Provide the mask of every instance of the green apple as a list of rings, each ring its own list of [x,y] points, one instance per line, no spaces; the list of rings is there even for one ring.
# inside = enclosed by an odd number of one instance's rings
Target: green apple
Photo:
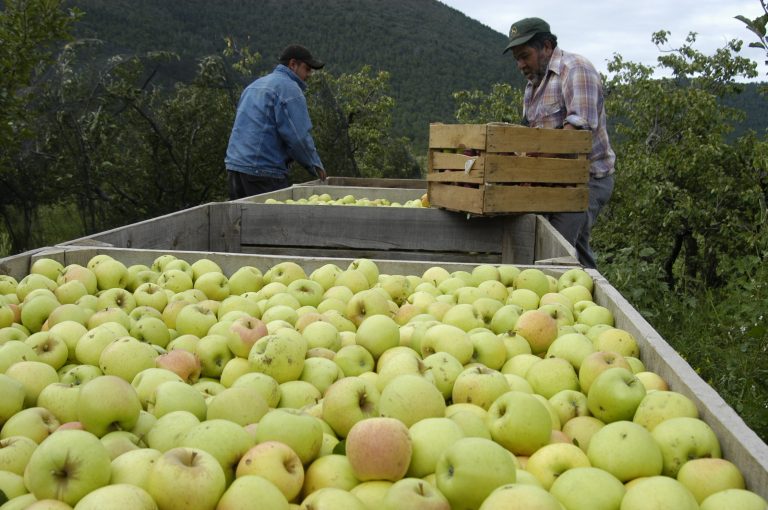
[[[99,439],[106,448],[112,461],[113,460],[124,453],[146,447],[146,444],[135,434],[126,430],[116,430],[107,433]]]
[[[331,453],[331,454],[317,457],[306,469],[304,483],[302,489],[302,493],[305,497],[317,491],[327,487],[332,487],[348,491],[355,487],[360,482],[354,474],[349,459],[344,455]]]
[[[253,438],[241,425],[225,419],[207,419],[188,430],[181,442],[181,446],[203,450],[209,453],[220,463],[228,485],[234,480],[236,468],[240,459],[254,444]]]
[[[501,445],[516,455],[530,455],[549,442],[552,428],[552,419],[547,408],[532,395],[519,392],[508,392],[497,398],[488,410],[487,423],[493,440]]]
[[[742,474],[738,467],[728,460],[717,458],[697,458],[684,463],[677,473],[677,480],[690,490],[700,505],[708,496],[721,491],[731,489],[745,489],[745,482]]]
[[[242,375],[233,382],[231,387],[251,387],[257,389],[267,403],[269,407],[276,408],[280,398],[279,383],[274,378],[266,374],[259,372],[250,372]]]
[[[494,401],[502,394],[510,391],[509,383],[502,373],[498,371],[482,365],[478,365],[464,370],[459,374],[454,383],[452,394],[452,403],[459,403],[465,402],[477,405],[487,410]]]
[[[290,506],[287,499],[279,489],[267,479],[257,475],[248,475],[238,478],[228,487],[220,499],[216,507],[219,510],[238,510],[244,508],[256,510],[289,510]]]
[[[668,419],[658,424],[651,433],[660,448],[663,459],[663,466],[662,475],[676,477],[681,467],[687,462],[694,459],[706,457],[713,458],[721,458],[721,450],[719,440],[709,425],[705,422],[697,418],[685,417],[678,417]]]
[[[374,507],[386,510],[418,509],[423,510],[450,510],[451,506],[446,497],[434,486],[428,482],[419,478],[404,478],[394,483],[386,492],[380,506]]]
[[[15,293],[21,303],[26,300],[27,295],[37,289],[46,289],[52,293],[58,285],[56,281],[52,280],[46,276],[39,274],[28,274],[19,281],[18,282]]]
[[[195,279],[194,278],[193,288],[200,290],[205,294],[207,298],[218,301],[222,301],[230,295],[229,279],[222,273],[217,271],[203,273]]]
[[[580,387],[577,373],[572,364],[565,359],[552,357],[554,358],[546,358],[537,363],[533,364],[526,373],[525,378],[529,383],[535,392],[543,396],[547,399],[564,390],[578,390]]]
[[[528,289],[534,291],[540,297],[549,292],[550,286],[547,276],[542,270],[535,268],[528,268],[520,271],[520,272],[515,279],[514,284],[514,289]]]
[[[167,451],[155,461],[150,474],[147,490],[160,508],[214,508],[225,491],[226,485],[225,475],[219,463],[214,456],[202,450],[194,448],[177,447]]]
[[[85,365],[89,365],[98,366],[100,357],[104,348],[114,340],[121,337],[129,336],[129,332],[124,326],[119,323],[113,322],[106,322],[91,329],[83,336],[78,340],[75,346],[75,357],[78,363]]]
[[[322,399],[322,393],[314,386],[308,382],[300,380],[295,380],[291,381],[286,381],[280,384],[281,396],[278,408],[284,408],[301,409],[315,404]]]
[[[188,334],[192,334],[201,338],[207,335],[208,331],[218,320],[216,314],[211,310],[199,304],[190,304],[181,308],[176,316],[175,324],[175,328],[180,335]]]
[[[420,346],[422,357],[425,358],[437,352],[445,352],[451,355],[455,358],[463,365],[467,364],[471,360],[474,350],[474,346],[467,332],[456,326],[439,323],[428,328],[424,333]]]
[[[300,377],[300,381],[305,381],[311,384],[323,395],[329,386],[344,376],[344,374],[339,366],[331,359],[323,357],[310,357],[305,360],[304,367]]]
[[[580,286],[586,289],[591,293],[594,286],[593,280],[590,274],[582,268],[574,268],[567,270],[558,277],[558,292],[566,288],[574,286]]]
[[[11,436],[0,440],[0,472],[8,472],[23,476],[25,468],[32,454],[38,445],[35,441],[28,437],[24,436]]]
[[[634,369],[633,372],[641,382],[647,391],[655,390],[660,391],[666,391],[670,389],[667,383],[661,376],[654,372],[646,371],[634,372]],[[634,360],[638,358],[630,358]]]
[[[201,337],[199,341],[196,343],[194,353],[199,357],[201,364],[201,376],[208,377],[219,378],[223,371],[224,367],[234,356],[229,347],[229,340],[225,335],[209,334]]]
[[[456,421],[446,417],[437,417],[433,418],[427,418],[413,424],[409,429],[412,445],[412,457],[406,474],[410,477],[421,478],[435,472],[438,461],[442,453],[465,435],[464,431]]]
[[[683,485],[673,478],[665,476],[652,476],[635,483],[627,489],[621,504],[621,510],[638,510],[650,508],[661,510],[698,510],[699,506],[691,492]]]
[[[587,397],[580,391],[569,389],[565,389],[556,393],[548,399],[557,414],[560,422],[564,426],[570,420],[576,417],[589,415],[589,411],[587,403]]]
[[[412,374],[404,374],[394,378],[382,389],[379,401],[379,411],[381,416],[399,419],[408,427],[424,418],[444,416],[446,406],[444,396],[431,381],[421,376]]]
[[[339,266],[333,263],[327,263],[317,268],[310,273],[309,279],[318,283],[323,287],[324,291],[334,286],[336,279],[342,270]]]
[[[370,289],[364,289],[355,293],[347,302],[346,315],[357,327],[368,317],[375,315],[382,315],[389,316],[390,312],[390,306],[387,297],[380,292]]]
[[[555,339],[546,352],[545,357],[550,358],[555,357],[565,359],[570,362],[578,372],[584,359],[596,350],[592,342],[586,335],[575,332],[560,335]]]
[[[574,416],[562,424],[562,431],[573,443],[580,447],[583,451],[587,452],[592,436],[605,425],[601,420],[588,415],[584,416]]]
[[[110,322],[114,322],[120,324],[124,329],[128,330],[131,325],[130,317],[126,311],[117,307],[112,307],[100,309],[95,305],[96,307],[94,312],[89,316],[86,324],[84,325],[90,330],[95,328],[100,325]]]
[[[363,502],[350,492],[345,490],[334,487],[325,487],[307,496],[298,508],[301,510],[334,510],[338,509],[353,510],[367,510]]]
[[[179,446],[190,429],[202,421],[189,411],[179,410],[169,412],[157,419],[146,434],[146,442],[150,448],[164,452]]]
[[[614,319],[613,312],[609,309],[600,305],[595,305],[593,306],[589,306],[583,309],[578,315],[577,322],[591,326],[601,324],[610,326],[614,326]]]
[[[147,306],[159,311],[161,311],[167,306],[168,298],[163,288],[155,283],[148,282],[140,285],[134,290],[133,294],[136,306]]]
[[[142,406],[136,391],[131,384],[117,376],[103,375],[90,380],[81,387],[78,402],[78,419],[83,425],[85,429],[98,437],[105,435],[109,431],[118,429],[129,430],[136,424]]]
[[[269,334],[258,339],[251,349],[248,359],[254,371],[262,372],[272,377],[279,383],[299,378],[303,369],[307,348],[306,341],[299,332],[291,329],[283,328],[273,334]]]
[[[291,261],[282,261],[272,266],[264,273],[263,278],[266,283],[278,282],[287,286],[289,283],[295,280],[308,278],[303,268],[295,262]]]
[[[230,295],[242,295],[251,292],[258,292],[263,286],[263,274],[259,269],[253,266],[246,265],[239,268],[229,276]]]
[[[594,341],[594,346],[596,350],[617,352],[626,357],[639,357],[639,348],[636,340],[632,334],[625,330],[617,328],[612,328],[601,332]]]
[[[641,402],[646,395],[645,387],[635,375],[625,368],[615,367],[606,370],[599,374],[592,383],[587,394],[587,404],[591,414],[606,423],[622,420],[631,420]]]
[[[75,363],[76,359],[76,352],[75,354],[76,345],[80,338],[88,332],[87,328],[82,324],[78,322],[69,320],[65,320],[50,327],[48,332],[51,339],[63,341],[67,349],[67,362]]]
[[[334,356],[333,360],[339,367],[345,376],[355,376],[365,372],[373,371],[375,364],[373,357],[367,349],[360,345],[354,344],[341,347]]]
[[[641,426],[630,421],[618,421],[603,426],[592,435],[588,445],[587,454],[592,466],[607,471],[623,482],[642,477],[651,477],[661,474],[663,466],[662,451],[649,431]]]
[[[630,365],[622,355],[618,353],[605,351],[597,351],[588,355],[583,359],[578,372],[581,391],[587,394],[589,391],[593,382],[601,373],[610,368],[620,367],[625,369],[631,371]]]
[[[94,378],[103,375],[99,367],[91,365],[67,365],[60,370],[60,382],[70,384],[81,385]]]
[[[155,367],[155,363],[158,353],[152,345],[140,341],[134,338],[126,336],[115,339],[102,350],[99,360],[99,366],[103,374],[117,376],[130,383],[138,373],[147,368]]]
[[[328,423],[339,437],[346,437],[353,425],[359,421],[379,415],[379,407],[380,393],[374,384],[356,376],[347,376],[333,383],[324,393],[322,419]]]
[[[527,288],[516,288],[510,292],[506,301],[505,304],[517,305],[522,311],[533,310],[538,308],[540,300],[539,294],[532,290]]]
[[[152,510],[157,509],[157,505],[150,494],[145,489],[129,484],[112,484],[99,488],[89,493],[78,502],[76,506],[79,510],[100,510],[107,508],[118,510]]]
[[[359,270],[365,275],[369,285],[371,287],[375,285],[379,279],[380,273],[378,266],[375,261],[365,258],[357,258],[350,263],[347,270]]]
[[[7,420],[0,431],[0,439],[5,439],[14,436],[22,436],[27,437],[39,444],[57,429],[61,424],[52,412],[45,408],[41,407],[30,407],[17,412]]]
[[[191,276],[186,272],[180,269],[166,269],[160,273],[155,283],[164,289],[167,289],[175,293],[180,293],[192,289],[194,284]]]
[[[60,304],[53,294],[49,295],[40,294],[23,301],[21,305],[21,322],[29,331],[33,333],[41,330],[49,316]]]
[[[168,381],[176,381],[181,382],[184,380],[177,374],[167,368],[148,368],[138,373],[130,383],[135,389],[138,396],[143,407],[147,407],[147,403],[152,400],[156,388],[162,383]]]
[[[520,377],[525,378],[528,372],[532,366],[542,361],[542,358],[530,353],[521,353],[509,358],[501,368],[501,372],[505,374],[513,374]]]
[[[33,452],[25,469],[24,482],[29,491],[39,499],[58,499],[73,506],[87,494],[109,483],[111,474],[109,453],[96,436],[86,431],[78,430],[62,430],[50,435]]]
[[[174,411],[184,410],[193,414],[200,420],[205,420],[207,413],[207,408],[205,396],[198,389],[183,382],[180,380],[169,380],[161,383],[156,386],[151,396],[146,403],[146,410],[158,418]]]
[[[435,471],[437,489],[449,500],[452,508],[479,508],[482,503],[496,488],[516,481],[517,463],[515,457],[498,443],[487,439],[472,437],[466,437],[458,440],[443,453],[438,461]]]
[[[241,458],[236,468],[236,479],[247,476],[261,476],[276,486],[288,501],[292,501],[298,496],[304,483],[305,473],[301,460],[293,449],[281,441],[264,441],[250,448]]]
[[[632,420],[651,431],[660,423],[668,419],[676,417],[682,417],[699,418],[698,409],[692,400],[686,396],[677,392],[665,390],[648,392],[639,405]]]
[[[505,304],[496,311],[490,321],[490,329],[495,333],[500,334],[513,332],[519,316],[523,313],[523,308],[516,304]]]
[[[359,481],[378,480],[396,481],[404,477],[411,461],[412,451],[412,444],[408,429],[402,422],[394,418],[380,417],[371,417],[357,422],[350,429],[345,442],[346,454],[352,467],[353,472]]]
[[[271,410],[262,417],[256,429],[256,442],[260,443],[268,440],[284,442],[294,450],[301,460],[303,465],[307,465],[318,456],[323,438],[323,429],[319,419],[297,410],[280,408]]]
[[[436,352],[429,355],[423,359],[422,363],[429,371],[433,383],[441,393],[445,399],[451,398],[455,382],[460,373],[464,370],[464,366],[453,356],[446,352]]]
[[[78,421],[78,402],[81,386],[68,383],[52,383],[44,387],[40,393],[37,400],[38,405],[47,409],[52,412],[61,423]]]
[[[161,451],[151,448],[140,448],[128,451],[113,459],[111,463],[111,484],[129,484],[146,489],[148,485],[149,477],[149,473],[156,460],[162,455]]]
[[[0,373],[0,394],[4,395],[0,403],[0,428],[10,418],[24,408],[25,398],[26,395],[23,383],[5,374]]]
[[[575,468],[591,466],[588,456],[578,446],[568,443],[551,443],[540,448],[529,457],[525,468],[529,473],[533,474],[545,489],[549,490],[554,482],[563,474],[569,470]]]
[[[258,389],[248,386],[240,386],[227,388],[210,399],[207,404],[207,412],[206,416],[208,420],[217,419],[225,419],[243,426],[253,423],[257,423],[269,409],[267,402]]]
[[[727,489],[711,495],[701,502],[700,510],[719,510],[737,508],[740,510],[763,510],[768,506],[768,502],[759,495],[748,490],[740,489]]]
[[[576,467],[569,469],[558,476],[551,485],[549,491],[554,496],[569,510],[614,510],[619,508],[625,493],[625,488],[621,481],[606,471],[593,467]]]
[[[35,406],[39,395],[45,386],[58,382],[59,378],[58,374],[53,367],[40,361],[18,361],[12,365],[5,371],[5,375],[21,383],[24,393],[24,407],[31,407]]]

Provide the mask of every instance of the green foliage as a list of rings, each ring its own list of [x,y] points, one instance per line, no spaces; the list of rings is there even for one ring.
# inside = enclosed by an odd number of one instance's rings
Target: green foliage
[[[765,51],[768,57],[768,37],[767,33],[768,27],[768,1],[764,0],[760,0],[760,3],[763,9],[764,14],[753,19],[750,19],[742,15],[735,16],[735,18],[743,22],[750,31],[757,37],[757,41],[753,41],[748,45],[751,47],[759,48]],[[768,65],[768,59],[764,62]]]
[[[393,139],[391,135],[392,110],[395,103],[389,92],[389,73],[382,71],[374,73],[370,66],[364,66],[358,73],[344,73],[337,77],[325,72],[317,72],[312,76],[307,96],[314,127],[313,136],[329,175],[360,177],[380,177],[403,178],[419,176],[419,168],[411,157],[406,140]]]
[[[454,92],[453,96],[456,106],[455,118],[461,123],[482,123],[497,122],[520,123],[522,119],[523,90],[517,88],[513,89],[510,83],[495,83],[487,94],[479,90]]]

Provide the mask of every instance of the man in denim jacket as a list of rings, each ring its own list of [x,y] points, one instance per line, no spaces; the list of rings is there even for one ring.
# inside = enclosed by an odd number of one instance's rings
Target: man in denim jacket
[[[231,200],[281,189],[290,186],[289,165],[294,160],[323,181],[326,177],[326,173],[315,146],[311,133],[312,126],[304,93],[307,87],[306,82],[313,70],[322,68],[325,63],[315,60],[307,49],[299,45],[291,45],[284,49],[273,72],[252,82],[243,92],[240,98],[225,158]]]

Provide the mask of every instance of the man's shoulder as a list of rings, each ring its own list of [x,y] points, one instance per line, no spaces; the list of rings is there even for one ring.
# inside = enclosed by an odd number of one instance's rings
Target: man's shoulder
[[[581,67],[596,72],[596,69],[590,60],[584,56],[579,54],[567,51],[561,49],[559,57],[560,66],[563,68],[572,68]]]

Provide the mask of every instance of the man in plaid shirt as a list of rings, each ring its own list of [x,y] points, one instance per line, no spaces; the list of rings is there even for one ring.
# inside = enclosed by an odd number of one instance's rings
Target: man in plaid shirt
[[[587,212],[569,213],[553,213],[548,215],[549,221],[576,249],[582,266],[596,268],[595,257],[589,244],[591,230],[599,213],[609,200],[613,190],[615,156],[608,139],[601,77],[592,64],[582,56],[564,51],[557,46],[557,37],[551,33],[548,23],[539,18],[526,18],[511,25],[509,36],[509,42],[504,52],[511,51],[517,66],[528,80],[524,96],[524,124],[540,128],[586,129],[591,131],[593,143],[590,155],[589,206]]]

